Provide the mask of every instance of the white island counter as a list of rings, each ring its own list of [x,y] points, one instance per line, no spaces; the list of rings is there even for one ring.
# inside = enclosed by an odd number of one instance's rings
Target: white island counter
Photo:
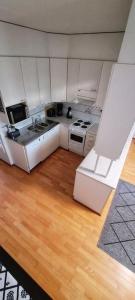
[[[97,156],[93,148],[90,153],[89,153],[79,166],[76,171],[75,183],[74,188],[74,199],[85,205],[100,214],[101,214],[103,208],[111,191],[116,188],[118,183],[123,166],[133,137],[135,130],[135,124],[130,133],[126,143],[124,147],[120,157],[115,162],[114,160],[112,164],[108,174],[106,177],[94,173],[94,167]],[[105,174],[110,162],[110,160],[104,157],[100,157],[97,172],[100,173]]]

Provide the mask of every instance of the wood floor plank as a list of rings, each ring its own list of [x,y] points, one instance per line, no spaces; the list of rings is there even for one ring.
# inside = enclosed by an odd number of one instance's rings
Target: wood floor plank
[[[90,299],[97,300],[135,299],[135,274],[133,273],[97,247],[97,243],[113,197],[114,191],[110,196],[101,216],[94,213],[87,208],[73,200],[73,188],[75,175],[75,171],[82,159],[79,155],[58,148],[47,160],[40,164],[32,171],[30,175],[16,167],[11,167],[0,160],[0,243],[33,278],[51,296],[56,300],[86,300]],[[133,142],[130,148],[126,162],[122,173],[121,178],[135,184],[135,143]]]

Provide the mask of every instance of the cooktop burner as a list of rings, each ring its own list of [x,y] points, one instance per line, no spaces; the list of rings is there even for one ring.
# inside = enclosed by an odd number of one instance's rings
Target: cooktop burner
[[[87,121],[85,121],[84,124],[87,125],[91,125],[91,122]]]
[[[83,121],[84,120],[79,120],[81,119],[77,120],[77,122],[82,123]]]
[[[80,123],[77,123],[77,122],[72,125],[76,126],[80,126]]]
[[[81,128],[87,128],[87,126],[86,125],[82,125]]]

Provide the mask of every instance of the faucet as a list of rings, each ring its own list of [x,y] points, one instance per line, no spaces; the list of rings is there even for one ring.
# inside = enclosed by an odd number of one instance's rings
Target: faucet
[[[32,126],[34,129],[35,124],[34,117],[32,117]]]
[[[35,125],[37,125],[41,123],[41,118],[39,114],[36,119],[35,117]]]

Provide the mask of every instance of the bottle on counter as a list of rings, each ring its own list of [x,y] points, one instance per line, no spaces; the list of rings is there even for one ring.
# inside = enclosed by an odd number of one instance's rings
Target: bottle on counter
[[[72,108],[70,107],[68,107],[68,110],[66,116],[68,119],[72,119]]]

